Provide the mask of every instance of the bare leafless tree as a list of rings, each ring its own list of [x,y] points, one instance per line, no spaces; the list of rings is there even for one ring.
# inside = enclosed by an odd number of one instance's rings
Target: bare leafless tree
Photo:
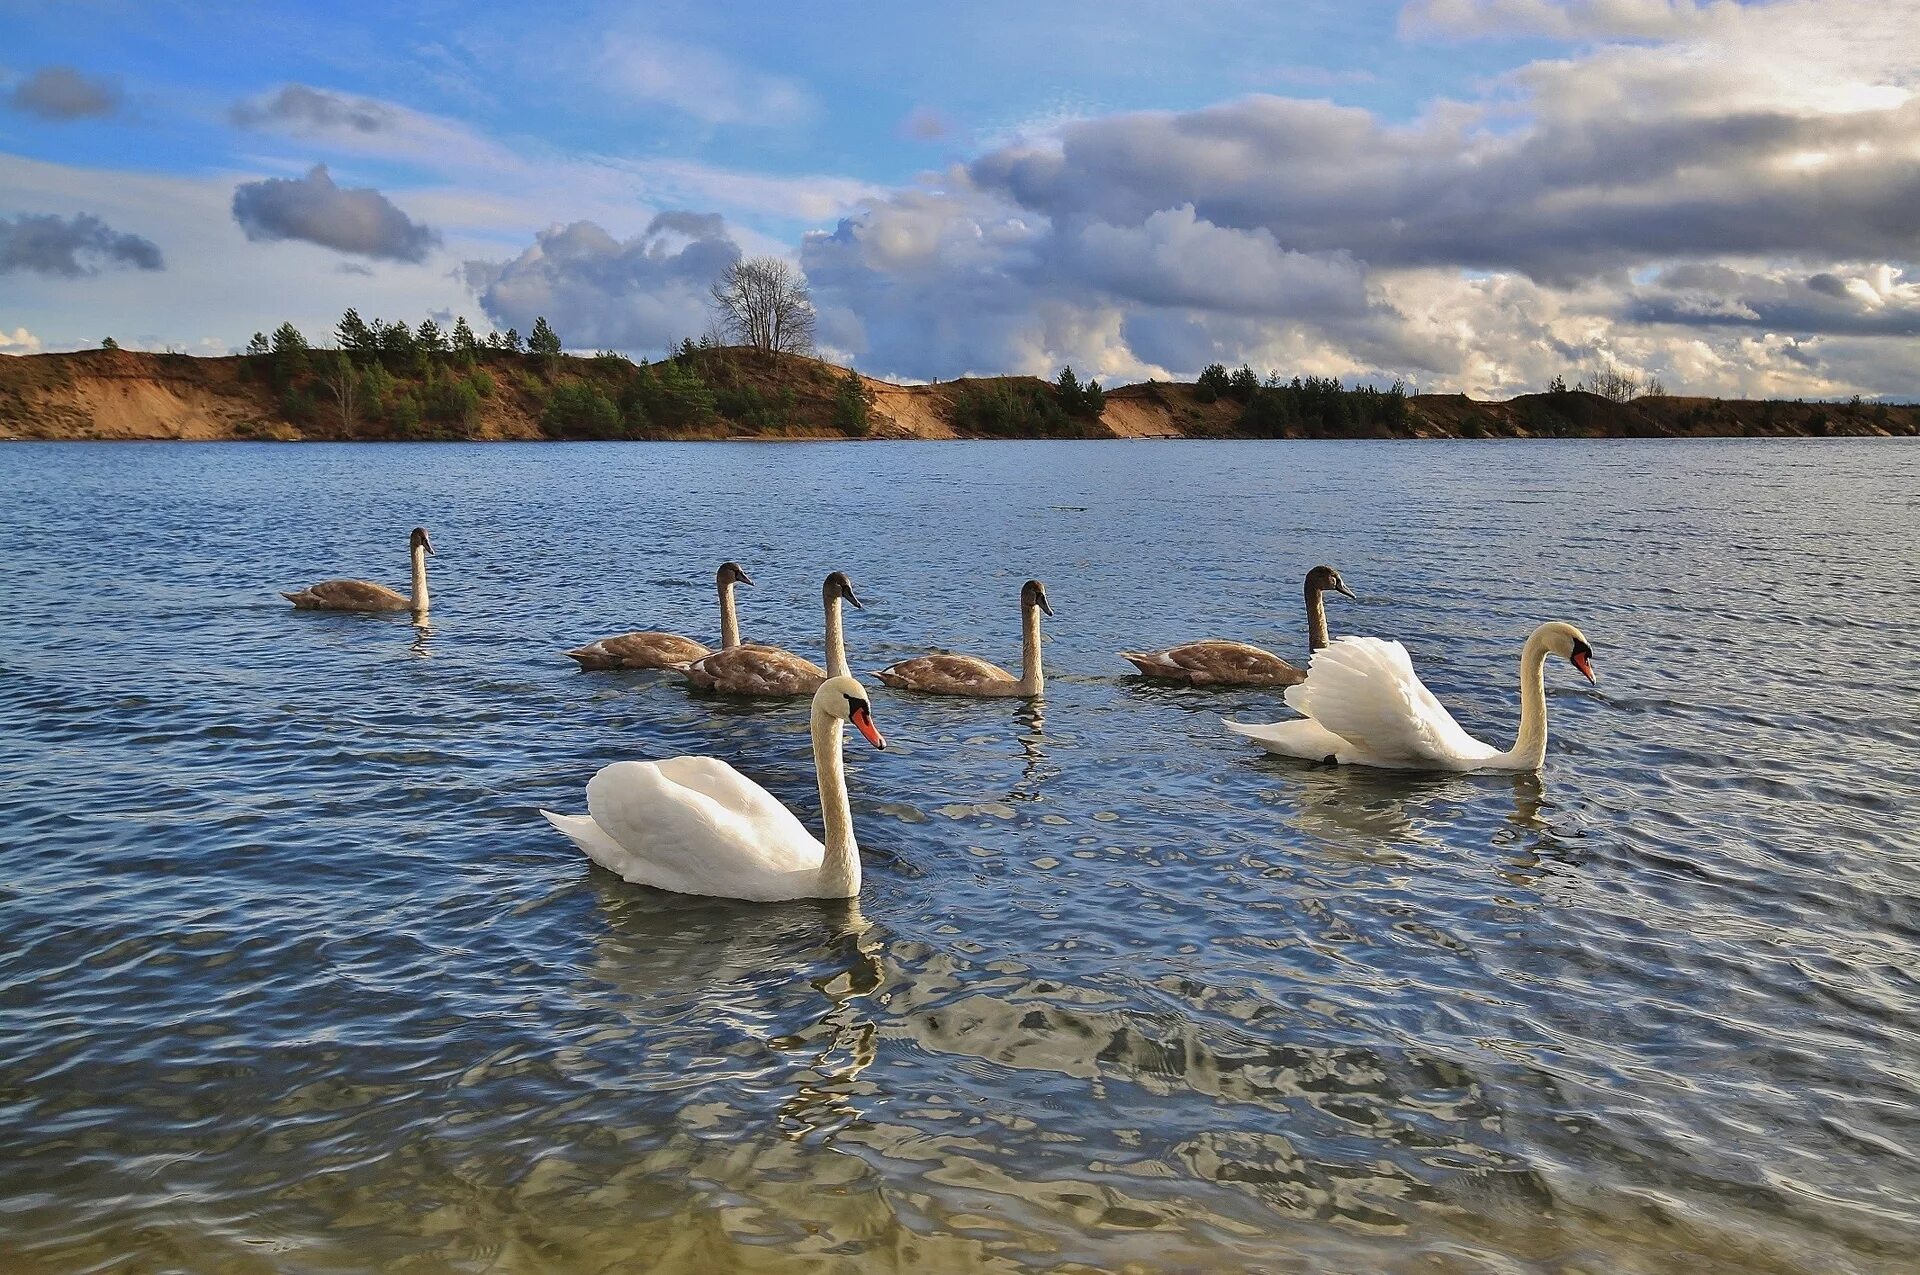
[[[1625,403],[1638,395],[1641,390],[1641,382],[1635,374],[1606,361],[1588,372],[1584,386],[1591,392],[1616,403]]]
[[[324,362],[320,379],[325,390],[337,405],[344,430],[351,431],[356,424],[359,398],[359,376],[349,356],[344,352],[336,352]]]
[[[736,342],[761,351],[808,355],[813,349],[814,313],[805,279],[790,263],[776,257],[747,258],[731,264],[710,291],[720,326]]]

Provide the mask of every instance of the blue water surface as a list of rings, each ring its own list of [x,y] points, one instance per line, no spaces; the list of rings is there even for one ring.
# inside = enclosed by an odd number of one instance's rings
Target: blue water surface
[[[1920,1252],[1920,672],[1920,448],[1891,441],[1209,443],[1176,442],[743,445],[10,445],[0,451],[0,1237],[7,1271],[900,1271],[1899,1272]],[[817,824],[804,706],[704,699],[663,674],[577,672],[563,648],[636,626],[715,637],[711,571],[726,557],[746,566],[745,633],[818,655],[820,577],[845,569],[868,605],[847,620],[856,673],[940,646],[1017,664],[1019,583],[1038,575],[1052,598],[1045,701],[944,701],[873,689],[889,751],[848,750],[867,884],[857,904],[740,905],[654,893],[591,867],[534,810],[581,808],[584,781],[606,761],[698,752],[727,758]],[[1269,759],[1218,724],[1287,714],[1276,693],[1159,687],[1134,677],[1115,651],[1222,635],[1305,656],[1300,579],[1318,561],[1336,564],[1364,601],[1330,600],[1334,630],[1398,637],[1465,727],[1504,748],[1515,730],[1517,649],[1539,620],[1571,619],[1594,640],[1600,686],[1550,666],[1551,748],[1540,776],[1367,773]],[[432,529],[432,621],[293,612],[276,592],[345,573],[405,587],[407,529]]]

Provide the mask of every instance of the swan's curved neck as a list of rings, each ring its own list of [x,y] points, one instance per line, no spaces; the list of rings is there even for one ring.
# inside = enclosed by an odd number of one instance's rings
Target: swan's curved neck
[[[1324,589],[1318,581],[1310,579],[1305,586],[1306,609],[1308,621],[1309,653],[1327,647],[1330,640],[1324,600]]]
[[[734,599],[734,582],[730,580],[720,583],[718,587],[721,609],[721,645],[723,649],[730,648],[740,645],[740,634]]]
[[[811,734],[822,811],[824,855],[819,872],[819,896],[824,897],[851,897],[858,894],[861,887],[861,865],[854,833],[845,776],[842,743],[844,723],[817,709],[812,715]]]
[[[428,611],[430,602],[427,582],[426,563],[426,553],[424,545],[416,544],[411,547],[411,594],[412,610],[417,614],[424,614]]]
[[[1035,695],[1044,691],[1044,676],[1042,660],[1041,613],[1039,606],[1030,604],[1023,608],[1023,629],[1022,674],[1019,685],[1022,694]]]
[[[1548,653],[1547,643],[1536,634],[1529,639],[1522,652],[1520,664],[1521,718],[1515,743],[1505,756],[1517,769],[1538,769],[1544,761],[1547,738],[1547,714],[1544,684],[1544,665]]]
[[[844,644],[842,617],[842,599],[836,591],[826,595],[824,599],[825,621],[825,650],[828,676],[833,677],[850,675]]]

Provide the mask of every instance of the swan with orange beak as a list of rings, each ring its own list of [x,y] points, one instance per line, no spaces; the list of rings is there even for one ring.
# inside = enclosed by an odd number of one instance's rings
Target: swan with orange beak
[[[861,863],[853,829],[842,751],[843,725],[849,721],[876,750],[886,748],[864,687],[851,676],[829,677],[812,697],[811,734],[825,838],[815,839],[782,802],[720,758],[678,757],[659,762],[621,761],[602,768],[586,785],[586,815],[542,814],[593,861],[631,882],[684,894],[757,901],[854,897],[861,888]]]

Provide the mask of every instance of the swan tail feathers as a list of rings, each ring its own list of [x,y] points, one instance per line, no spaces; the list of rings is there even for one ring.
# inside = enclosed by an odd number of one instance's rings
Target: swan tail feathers
[[[578,843],[591,831],[597,833],[598,827],[589,815],[570,815],[557,813],[540,807],[538,813],[546,819],[554,828]]]
[[[1322,761],[1338,757],[1346,743],[1312,720],[1303,719],[1274,723],[1244,723],[1223,719],[1224,725],[1231,731],[1248,739],[1271,753],[1303,760]]]
[[[575,844],[577,848],[591,860],[601,866],[624,876],[624,869],[629,856],[606,833],[590,815],[569,815],[554,813],[543,808],[538,811],[552,826]]]

